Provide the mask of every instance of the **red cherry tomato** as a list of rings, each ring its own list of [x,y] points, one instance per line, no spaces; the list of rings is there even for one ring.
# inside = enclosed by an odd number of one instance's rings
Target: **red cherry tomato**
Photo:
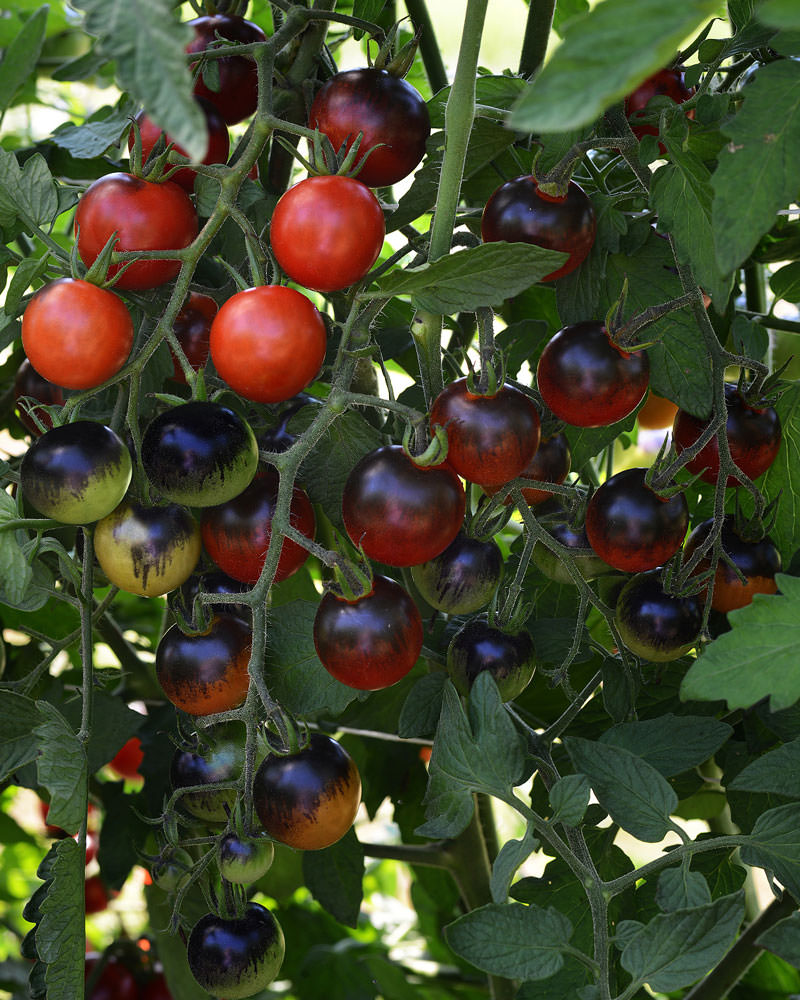
[[[139,990],[136,979],[131,971],[118,960],[111,956],[106,962],[90,994],[87,994],[86,1000],[138,1000]],[[96,955],[85,960],[85,980],[88,980],[99,959]]]
[[[359,180],[343,176],[313,176],[299,182],[282,195],[275,208],[270,225],[270,239],[273,251],[280,266],[291,279],[307,288],[327,292],[343,289],[361,280],[374,264],[381,250],[385,234],[385,224],[381,207],[371,190]]]
[[[112,292],[85,281],[71,278],[61,278],[44,286],[31,299],[22,318],[22,343],[29,361],[42,378],[68,389],[82,389],[96,387],[118,372],[127,360],[133,343],[134,331],[132,319],[123,301]]]
[[[481,395],[470,392],[466,378],[459,378],[445,387],[433,402],[430,418],[431,429],[438,424],[446,429],[448,443],[447,462],[460,476],[482,486],[495,486],[505,484],[520,474],[534,455],[539,445],[540,425],[538,413],[532,401],[512,385],[504,384],[492,395]]]
[[[173,995],[169,989],[163,974],[159,973],[152,977],[148,982],[143,989],[141,995],[140,1000],[173,1000]]]
[[[328,137],[337,152],[345,143],[348,151],[360,131],[363,135],[358,152],[359,159],[372,149],[357,178],[371,187],[388,186],[408,176],[421,161],[431,129],[427,105],[418,92],[406,81],[380,69],[360,68],[337,73],[326,82],[316,96],[310,110],[308,127],[315,128]]]
[[[306,296],[291,288],[273,285],[253,288],[238,292],[225,302],[212,322],[210,337],[211,356],[218,373],[238,394],[256,402],[273,403],[285,401],[304,389],[316,376],[323,363],[326,347],[326,329],[321,314]]]
[[[547,438],[542,439],[535,454],[518,478],[542,482],[563,483],[571,469],[571,453],[566,436],[562,433],[557,433]],[[530,506],[538,505],[552,498],[554,494],[548,490],[534,487],[523,487],[521,491],[526,503]],[[498,492],[502,487],[484,487],[484,491],[491,496]],[[509,494],[505,500],[506,506],[512,502],[513,497]]]
[[[645,135],[658,135],[658,126],[653,124],[635,124],[651,99],[657,96],[667,97],[677,104],[682,104],[694,95],[694,89],[686,86],[682,69],[675,67],[662,69],[645,80],[625,99],[625,113],[637,138],[641,139]],[[687,112],[687,118],[694,118],[694,109]],[[661,153],[666,150],[660,145]]]
[[[125,173],[112,173],[102,177],[92,183],[78,203],[75,218],[75,226],[79,254],[86,265],[91,266],[113,233],[119,234],[113,249],[120,251],[180,250],[192,243],[198,232],[198,219],[193,205],[185,190],[170,181],[156,184]],[[180,271],[180,260],[142,260],[129,263],[114,287],[122,289],[146,289],[156,287],[169,281]],[[109,268],[108,275],[113,278],[124,265],[117,264]]]
[[[95,914],[106,909],[110,901],[110,895],[100,876],[94,875],[89,877],[85,881],[85,911],[87,915]]]
[[[108,765],[117,775],[123,778],[134,780],[141,778],[139,771],[144,756],[139,737],[133,737],[128,740],[111,760]]]
[[[214,105],[228,125],[234,124],[253,114],[257,107],[258,87],[257,67],[252,57],[232,55],[215,60],[219,79],[219,90],[211,90],[204,81],[202,74],[198,75],[194,88],[195,95],[204,98]],[[251,44],[265,41],[264,32],[255,24],[236,15],[217,14],[197,18],[188,22],[194,33],[194,37],[185,50],[190,54],[204,51],[221,38],[240,44]]]
[[[17,415],[20,421],[27,430],[38,437],[42,432],[33,419],[20,405],[19,401],[23,397],[27,397],[45,405],[63,405],[65,398],[61,386],[53,384],[38,373],[26,357],[20,365],[15,376],[14,385],[14,398],[16,403]],[[37,406],[32,409],[46,430],[52,427],[52,420],[41,407]]]
[[[204,367],[209,357],[211,325],[218,311],[218,306],[214,299],[201,293],[191,292],[175,320],[173,326],[176,337],[191,367],[196,371]],[[186,380],[183,370],[173,352],[173,379],[185,384]]]
[[[492,195],[484,208],[481,224],[483,242],[507,241],[528,243],[552,250],[562,251],[568,254],[567,262],[540,280],[553,281],[569,273],[579,266],[588,255],[594,243],[596,231],[595,213],[591,202],[579,185],[571,181],[566,196],[560,199],[542,194],[534,177],[529,175],[515,178],[502,184]]]

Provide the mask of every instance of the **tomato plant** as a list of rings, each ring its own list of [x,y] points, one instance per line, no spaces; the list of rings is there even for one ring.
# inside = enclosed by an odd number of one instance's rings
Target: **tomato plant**
[[[571,453],[567,436],[560,431],[540,439],[539,446],[531,459],[522,471],[518,474],[518,479],[561,484],[566,480],[571,468]],[[535,506],[553,498],[554,493],[544,488],[523,485],[520,490],[524,499],[529,506]],[[498,492],[502,487],[485,486],[484,491],[491,496]],[[510,493],[506,496],[504,503],[509,505],[513,499]]]
[[[213,87],[206,82],[207,67],[197,78],[194,85],[194,94],[209,101],[218,111],[228,125],[235,124],[252,115],[256,108],[258,96],[258,77],[255,63],[252,58],[232,55],[215,60]],[[252,44],[266,41],[264,33],[258,25],[237,15],[221,13],[198,17],[189,22],[194,37],[186,47],[186,52],[190,54],[202,52],[221,39],[234,43]]]
[[[480,673],[488,672],[494,678],[503,701],[509,701],[518,697],[532,680],[536,665],[533,643],[527,630],[513,633],[496,628],[480,617],[469,621],[455,634],[447,650],[447,672],[460,692],[466,696]]]
[[[569,551],[571,564],[585,580],[590,580],[609,572],[611,567],[593,551],[584,527],[575,527],[566,521],[557,521],[547,525],[547,530],[554,540]],[[573,578],[570,574],[565,561],[561,558],[543,542],[537,542],[532,553],[532,558],[535,564],[546,577],[560,584],[575,584]]]
[[[686,86],[683,68],[675,66],[662,69],[645,79],[625,100],[624,109],[635,135],[640,139],[646,135],[658,135],[659,131],[657,125],[637,123],[653,97],[667,97],[676,104],[683,104],[693,96],[695,90]],[[694,118],[694,108],[687,113],[688,118]],[[663,145],[659,144],[660,152],[665,152]]]
[[[625,644],[631,651],[645,660],[658,663],[674,660],[687,653],[697,643],[702,623],[702,609],[696,595],[675,596],[665,592],[657,570],[635,575],[623,587],[618,597],[615,612],[617,628]]]

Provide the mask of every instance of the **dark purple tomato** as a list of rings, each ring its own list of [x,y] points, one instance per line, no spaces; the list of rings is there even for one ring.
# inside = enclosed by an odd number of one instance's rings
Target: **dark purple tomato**
[[[560,544],[570,550],[569,554],[572,562],[584,579],[591,580],[611,571],[611,567],[594,553],[584,528],[574,528],[566,522],[555,522],[546,526],[548,533]],[[574,580],[570,575],[563,560],[543,543],[537,542],[533,550],[532,559],[541,572],[550,579],[561,584],[574,584]]]
[[[227,881],[236,884],[249,885],[261,878],[271,867],[274,857],[274,843],[264,836],[242,837],[233,832],[228,832],[218,840],[216,848],[217,865],[221,875]]]
[[[702,624],[702,608],[696,595],[677,597],[664,592],[658,571],[636,574],[623,587],[616,602],[615,619],[620,635],[627,648],[642,659],[654,662],[669,662],[685,654],[696,644]]]
[[[359,133],[364,133],[358,152],[359,159],[373,149],[357,177],[370,187],[389,186],[409,175],[422,159],[431,127],[427,105],[415,88],[405,81],[382,69],[360,68],[337,73],[326,82],[316,96],[310,109],[309,126],[327,136],[337,152],[344,143],[348,150]]]
[[[253,796],[256,812],[266,832],[276,840],[299,850],[317,850],[330,846],[346,834],[354,821],[361,799],[361,781],[357,767],[347,752],[335,739],[315,731],[304,748],[295,753],[283,756],[269,754],[257,769],[253,786]]]
[[[445,428],[448,441],[447,463],[462,477],[481,486],[496,486],[505,484],[520,474],[534,455],[539,445],[540,425],[538,413],[532,401],[523,393],[510,384],[503,384],[493,395],[480,395],[469,391],[467,378],[459,378],[445,387],[433,402],[430,418],[431,429],[438,424]]]
[[[26,397],[44,405],[63,405],[65,399],[62,387],[45,380],[34,368],[26,357],[20,365],[15,376],[14,385],[14,396],[18,418],[25,428],[37,437],[41,435],[42,431],[31,416],[21,407],[19,402],[22,397]],[[41,422],[45,430],[52,428],[52,421],[48,414],[39,406],[34,406],[33,411]]]
[[[249,585],[233,579],[221,571],[215,570],[191,576],[182,586],[180,590],[180,596],[183,607],[183,613],[188,616],[192,616],[194,600],[199,593],[218,594],[242,594],[247,592],[251,589]],[[235,603],[218,603],[212,602],[205,607],[211,612],[218,614],[229,614],[249,620],[250,612],[248,605]]]
[[[596,229],[595,211],[590,200],[580,186],[571,181],[566,196],[560,199],[545,195],[539,190],[535,177],[527,174],[505,182],[492,194],[483,211],[481,226],[483,242],[524,242],[569,254],[565,263],[540,280],[553,281],[571,272],[585,260],[594,244]]]
[[[612,567],[625,572],[642,572],[662,566],[676,553],[683,543],[688,526],[688,507],[684,493],[678,493],[666,500],[657,495],[645,482],[646,468],[631,468],[618,473],[607,480],[591,497],[587,507],[585,526],[590,545],[597,555]]]
[[[191,292],[182,308],[176,317],[173,328],[180,345],[191,367],[196,371],[205,366],[209,355],[209,341],[211,324],[218,311],[217,302],[209,296],[195,292]],[[173,352],[173,379],[184,384],[187,380],[182,368]]]
[[[217,726],[210,738],[212,742],[200,752],[176,748],[170,764],[170,779],[173,790],[217,783],[238,781],[244,762],[244,740],[239,725]],[[236,799],[236,788],[210,788],[206,791],[185,792],[179,799],[180,805],[193,816],[204,821],[214,823],[225,823]]]
[[[627,352],[612,344],[603,322],[587,321],[565,327],[557,332],[544,348],[537,366],[537,383],[544,402],[558,418],[578,427],[597,427],[610,425],[629,415],[643,399],[649,385],[649,359],[644,351]]]
[[[566,436],[560,432],[540,440],[538,448],[533,457],[517,478],[559,484],[564,482],[571,469],[571,453]],[[553,498],[554,494],[544,488],[522,486],[521,492],[528,506],[538,505]],[[488,496],[496,494],[503,487],[483,487]],[[509,494],[504,501],[506,505],[513,503],[513,497]]]
[[[257,106],[258,92],[258,77],[256,64],[251,56],[240,56],[233,55],[214,60],[219,78],[219,88],[213,91],[204,81],[202,73],[197,77],[194,87],[195,95],[204,98],[214,106],[228,125],[233,125],[252,115]],[[190,54],[204,51],[218,40],[218,36],[233,43],[250,44],[266,41],[264,33],[256,24],[235,15],[216,14],[197,18],[188,22],[194,33],[194,37],[185,50]]]
[[[348,601],[329,592],[322,598],[314,620],[313,633],[317,654],[325,669],[340,682],[360,690],[381,690],[399,681],[412,669],[420,654],[423,640],[423,627],[418,609],[404,588],[394,581],[382,576],[375,576],[371,592],[355,600]]]
[[[741,471],[753,480],[763,474],[773,463],[780,447],[782,435],[780,420],[773,406],[756,407],[747,403],[734,385],[729,383],[725,387],[727,414],[725,429],[732,459]],[[673,425],[673,437],[677,454],[694,445],[711,420],[698,418],[679,409]],[[715,484],[719,475],[719,445],[715,435],[685,467],[707,483]],[[739,484],[736,479],[729,475],[726,485],[730,487]]]
[[[200,919],[190,933],[187,948],[187,957],[190,970],[198,984],[212,995],[230,1000],[240,1000],[262,991],[276,978],[283,962],[285,947],[283,932],[273,914],[263,906],[252,901],[247,904],[242,917],[226,918],[210,913]]]
[[[411,568],[411,575],[421,595],[432,607],[450,614],[461,615],[473,613],[488,604],[495,592],[503,574],[503,559],[500,549],[493,540],[483,541],[470,537],[461,530],[454,540],[442,553],[430,560]]]
[[[362,546],[368,558],[396,567],[410,566],[432,559],[451,543],[462,526],[466,504],[465,492],[457,475],[447,463],[427,467],[417,466],[400,445],[389,445],[369,453],[360,460],[350,473],[345,484],[342,503],[343,520],[349,536],[356,546]]]
[[[91,993],[87,994],[86,1000],[137,1000],[139,988],[134,974],[121,962],[111,955],[104,965],[92,989]],[[100,958],[95,954],[85,960],[85,980],[89,979],[94,968]]]
[[[532,640],[527,630],[512,634],[492,627],[484,619],[473,619],[465,624],[452,640],[447,651],[447,671],[458,691],[466,696],[480,673],[488,671],[493,676],[503,701],[513,700],[529,685],[535,670],[535,653]]]
[[[624,110],[634,133],[640,140],[645,135],[658,135],[658,126],[654,124],[635,124],[651,99],[658,96],[667,97],[677,104],[681,104],[693,97],[694,89],[686,86],[682,69],[677,66],[661,70],[646,79],[626,98]],[[687,118],[695,118],[693,109],[687,113]],[[662,153],[666,150],[660,146]]]

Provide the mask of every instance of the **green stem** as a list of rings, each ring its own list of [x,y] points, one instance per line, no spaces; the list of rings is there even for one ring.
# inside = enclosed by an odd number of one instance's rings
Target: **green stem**
[[[415,30],[420,32],[419,50],[432,92],[436,93],[448,85],[448,79],[425,0],[406,0],[406,8]]]
[[[449,869],[451,863],[450,856],[447,846],[443,843],[423,844],[419,845],[362,843],[362,847],[366,856],[382,859],[399,861],[412,865]]]
[[[800,321],[785,319],[771,315],[767,315],[760,313],[747,310],[739,310],[739,314],[754,322],[769,328],[795,334],[800,334]]]
[[[530,3],[519,66],[519,75],[529,78],[537,73],[544,61],[552,25],[553,17],[556,5],[556,0],[530,0]]]
[[[718,850],[729,850],[745,845],[749,842],[749,837],[742,835],[720,836],[712,840],[698,841],[676,847],[653,861],[646,864],[635,870],[603,884],[603,890],[613,896],[619,894],[642,879],[646,879],[665,868],[678,862],[687,854],[695,854]]]

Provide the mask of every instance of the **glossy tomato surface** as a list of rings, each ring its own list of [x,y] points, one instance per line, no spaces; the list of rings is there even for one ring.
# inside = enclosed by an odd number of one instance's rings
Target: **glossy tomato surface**
[[[533,457],[517,478],[534,481],[560,484],[564,482],[571,469],[571,452],[566,435],[560,432],[541,439]],[[529,486],[522,486],[521,491],[525,502],[530,506],[538,505],[553,498],[554,493],[544,488]],[[501,487],[484,487],[484,491],[491,496],[498,492]],[[504,501],[507,505],[513,502],[513,497],[509,494]]]
[[[389,445],[369,453],[358,462],[347,478],[342,501],[343,520],[349,536],[356,546],[362,546],[367,557],[392,566],[410,566],[432,559],[451,543],[462,526],[466,503],[464,489],[456,473],[446,464],[429,467],[417,466],[400,445]]]
[[[677,597],[664,592],[658,571],[651,571],[636,575],[623,586],[616,604],[615,619],[618,630],[626,646],[639,657],[652,662],[669,662],[685,654],[696,644],[702,623],[702,608],[696,595]]]
[[[65,398],[61,386],[52,383],[40,375],[26,357],[20,365],[14,378],[14,394],[17,416],[25,428],[37,437],[43,432],[31,415],[22,406],[20,402],[23,396],[45,406],[54,405],[63,405]],[[52,428],[52,419],[41,406],[33,406],[33,411],[45,430]]]
[[[570,182],[566,196],[560,200],[541,194],[534,176],[526,175],[505,182],[492,194],[483,211],[481,226],[483,242],[523,242],[567,253],[567,259],[559,268],[544,277],[541,281],[553,281],[569,273],[579,266],[588,255],[594,243],[596,231],[596,220],[593,206],[585,192],[574,182]]]
[[[480,395],[470,391],[467,378],[459,378],[446,386],[433,402],[430,417],[432,430],[437,424],[445,428],[448,442],[447,463],[462,477],[481,486],[495,486],[505,484],[519,475],[535,454],[540,441],[540,421],[535,405],[525,394],[510,384],[503,384],[493,395]]]
[[[174,332],[190,366],[196,371],[204,367],[209,357],[211,324],[219,309],[215,300],[209,296],[192,291],[176,317],[173,327]],[[186,379],[182,368],[173,352],[173,380],[186,384]]]
[[[473,619],[465,624],[453,638],[448,648],[446,666],[448,673],[459,692],[466,695],[479,675],[488,671],[496,682],[503,702],[517,697],[529,685],[535,670],[535,654],[532,639],[526,630],[514,634],[502,631],[489,625],[484,619]]]
[[[373,192],[360,180],[344,176],[310,176],[296,184],[283,194],[276,205],[270,224],[270,239],[273,251],[280,267],[294,282],[316,291],[327,292],[343,289],[361,280],[375,263],[383,245],[385,226],[383,212]]]
[[[261,878],[269,869],[274,859],[274,846],[272,841],[263,836],[249,837],[241,837],[233,832],[228,832],[217,841],[216,850],[217,865],[221,876],[227,881],[236,884],[249,885]]]
[[[208,100],[219,112],[228,125],[235,124],[252,115],[257,106],[258,90],[258,78],[256,65],[252,57],[231,55],[214,61],[217,68],[219,86],[215,90],[208,86],[201,73],[197,78],[194,87],[195,95]],[[234,43],[251,44],[265,41],[265,33],[255,24],[239,16],[222,14],[215,14],[197,18],[189,22],[194,37],[185,50],[190,54],[201,52],[222,38]]]
[[[120,172],[106,175],[93,182],[79,201],[74,218],[79,256],[90,267],[113,234],[118,233],[113,248],[117,251],[139,251],[180,250],[190,245],[198,234],[198,220],[192,201],[180,186],[171,182],[154,183]],[[115,284],[116,289],[137,290],[153,288],[172,280],[180,271],[180,260],[155,260],[126,261],[126,269]],[[123,264],[114,264],[108,270],[109,278],[119,273]]]
[[[391,185],[409,175],[423,158],[431,126],[427,105],[417,90],[402,78],[396,77],[385,70],[369,67],[338,72],[325,83],[314,99],[309,113],[309,128],[315,128],[328,137],[337,152],[344,144],[348,151],[360,132],[364,134],[357,154],[359,159],[372,149],[357,178],[371,187]]]
[[[555,334],[544,348],[537,366],[537,384],[543,400],[556,417],[578,427],[597,427],[610,425],[629,415],[643,399],[649,383],[649,361],[645,351],[627,352],[612,344],[603,322],[587,321],[564,327]]]
[[[238,780],[244,763],[244,741],[237,725],[214,727],[209,738],[211,742],[197,752],[187,749],[176,748],[170,764],[170,779],[173,790]],[[211,788],[185,793],[179,799],[180,805],[194,817],[211,823],[225,823],[236,799],[236,788]]]
[[[219,404],[205,401],[194,401],[171,408],[153,419],[145,430],[142,441],[142,464],[152,486],[166,499],[189,506],[205,507],[222,503],[242,492],[255,476],[258,464],[258,449],[255,437],[248,423],[232,410]]]
[[[121,962],[111,955],[106,961],[95,982],[91,992],[86,995],[86,1000],[138,1000],[139,987],[134,974]],[[85,964],[85,980],[89,980],[93,970],[98,963],[99,957],[94,955],[87,958]]]
[[[451,544],[439,555],[428,561],[411,568],[412,578],[424,600],[434,608],[450,614],[460,615],[473,613],[488,604],[495,592],[503,573],[503,559],[499,548],[493,540],[484,541],[470,537],[461,530]]]
[[[255,809],[264,828],[271,837],[291,847],[303,850],[317,850],[330,846],[346,834],[354,821],[361,799],[361,779],[356,765],[345,749],[335,740],[319,732],[313,732],[306,747],[296,753],[284,756],[269,754],[260,765],[254,778],[253,793]]]
[[[109,768],[120,777],[131,780],[136,780],[142,777],[138,771],[144,757],[140,737],[131,737],[120,749],[108,763]]]
[[[212,323],[210,337],[211,356],[218,373],[238,394],[256,402],[267,403],[283,402],[296,395],[316,377],[324,360],[326,348],[326,329],[321,314],[308,298],[294,289],[285,286],[267,285],[237,292],[223,304]],[[308,244],[303,242],[303,253],[308,253]]]
[[[646,468],[632,468],[618,473],[607,480],[592,496],[587,507],[585,526],[590,545],[597,555],[615,569],[627,572],[642,572],[662,566],[676,553],[683,543],[688,526],[688,509],[685,495],[679,492],[667,500],[661,499],[645,482]]]
[[[43,515],[68,524],[87,524],[106,516],[118,505],[126,493],[132,474],[131,456],[127,448],[115,432],[105,425],[90,420],[79,420],[49,430],[33,443],[24,456],[20,468],[20,482],[24,497]]]
[[[420,654],[423,640],[423,627],[418,609],[404,588],[394,581],[382,576],[375,576],[371,593],[352,601],[345,600],[330,592],[326,593],[318,607],[313,626],[313,636],[318,657],[328,672],[342,683],[360,690],[380,690],[397,682],[412,669]]]
[[[735,386],[729,383],[725,387],[727,414],[725,430],[733,462],[751,479],[756,479],[771,466],[777,455],[782,439],[781,423],[776,410],[770,405],[756,407],[747,403]],[[695,417],[683,410],[678,410],[673,427],[673,437],[677,454],[694,445],[711,421]],[[706,482],[715,484],[719,475],[719,445],[715,435],[685,467]],[[729,474],[726,486],[735,486],[739,481]]]
[[[85,281],[71,278],[61,278],[42,287],[30,300],[22,318],[22,343],[28,359],[40,376],[66,389],[84,389],[99,386],[120,370],[130,355],[134,337],[133,323],[127,308],[120,298],[112,292]]]
[[[591,547],[585,529],[573,527],[567,522],[560,521],[545,525],[546,529],[555,541],[568,550],[569,559],[584,579],[591,580],[611,571],[611,567],[598,556]],[[545,576],[561,584],[575,584],[564,559],[542,542],[537,541],[533,549],[532,558],[535,564]]]
[[[624,109],[634,134],[640,139],[646,135],[658,135],[659,130],[657,124],[636,124],[652,98],[662,96],[668,98],[677,104],[682,104],[694,95],[694,89],[686,86],[682,69],[677,66],[660,70],[645,80],[626,98]],[[688,112],[687,117],[694,118],[694,109]]]
[[[156,671],[159,682],[167,697],[175,706],[192,715],[202,716],[230,710],[243,703],[247,695],[249,683],[248,665],[251,645],[251,630],[249,625],[232,615],[214,616],[207,631],[192,635],[185,635],[175,624],[163,636],[156,650]]]

